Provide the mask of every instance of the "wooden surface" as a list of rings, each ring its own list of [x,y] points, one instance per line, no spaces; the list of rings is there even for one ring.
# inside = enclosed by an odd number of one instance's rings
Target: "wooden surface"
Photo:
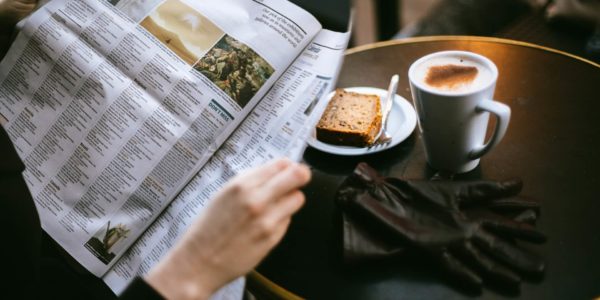
[[[297,294],[312,299],[461,299],[467,297],[487,299],[507,298],[538,299],[589,299],[600,296],[600,212],[600,81],[600,66],[553,50],[507,40],[464,37],[430,37],[387,42],[349,50],[338,83],[338,87],[371,86],[385,89],[392,75],[398,73],[401,77],[398,93],[411,100],[407,76],[407,69],[413,61],[429,53],[444,50],[469,50],[486,56],[498,65],[499,73],[495,99],[512,107],[512,116],[508,131],[502,142],[485,157],[474,171],[460,176],[466,178],[504,179],[519,176],[526,183],[522,193],[542,201],[542,215],[537,227],[550,237],[546,244],[529,247],[546,259],[548,268],[543,278],[525,278],[518,294],[486,287],[481,295],[467,295],[446,285],[433,264],[418,255],[405,256],[395,260],[354,267],[344,266],[341,261],[341,232],[339,214],[333,200],[338,186],[360,161],[366,161],[385,175],[412,178],[428,178],[435,172],[426,166],[423,150],[417,129],[406,141],[391,149],[377,154],[358,157],[339,157],[308,148],[303,158],[313,169],[313,180],[306,189],[307,203],[294,219],[284,240],[259,267],[259,271],[269,279]]]

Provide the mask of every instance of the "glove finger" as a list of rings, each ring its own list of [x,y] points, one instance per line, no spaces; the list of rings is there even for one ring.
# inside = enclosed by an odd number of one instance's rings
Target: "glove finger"
[[[520,211],[526,209],[530,209],[534,210],[539,213],[540,206],[539,202],[531,198],[523,196],[495,199],[487,203],[486,202],[486,206],[495,211],[502,212],[509,212]]]
[[[482,272],[485,279],[509,288],[512,290],[518,290],[521,280],[521,279],[517,274],[492,260],[488,255],[481,251],[470,242],[466,242],[460,247],[455,248],[452,252],[458,257],[460,257]]]
[[[482,281],[481,277],[470,268],[451,253],[446,250],[444,250],[439,253],[437,257],[441,266],[447,274],[447,278],[455,284],[473,291],[481,291],[483,281]]]
[[[546,236],[537,230],[531,224],[520,222],[492,213],[488,211],[481,210],[479,211],[470,211],[466,213],[469,218],[477,221],[486,229],[496,234],[509,238],[515,238],[535,243],[544,243],[546,240]]]
[[[542,258],[534,254],[519,248],[515,245],[511,244],[504,240],[487,233],[483,230],[480,230],[475,233],[474,238],[475,244],[486,251],[491,255],[497,259],[520,271],[533,274],[541,274],[545,269],[545,263]]]
[[[516,195],[521,191],[523,185],[521,179],[512,179],[514,180],[500,181],[478,181],[459,183],[460,188],[458,192],[458,201],[461,206],[468,206],[483,201],[489,201],[496,198],[504,198]]]
[[[519,222],[531,224],[535,224],[537,220],[538,214],[533,210],[530,209],[523,211],[511,217],[514,221]]]

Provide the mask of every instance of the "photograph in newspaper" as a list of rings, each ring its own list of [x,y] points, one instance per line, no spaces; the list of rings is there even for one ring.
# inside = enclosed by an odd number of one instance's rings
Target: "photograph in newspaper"
[[[209,79],[243,108],[270,77],[274,73],[274,68],[264,59],[253,50],[246,45],[228,35],[224,35],[217,43],[194,67]]]
[[[106,226],[101,229],[93,236],[90,239],[84,246],[89,250],[105,264],[109,264],[116,255],[113,250],[113,246],[127,237],[130,231],[125,224],[119,223],[111,227],[111,222],[109,221]]]
[[[158,7],[139,24],[175,53],[188,64],[192,65],[214,45],[224,34],[222,30],[196,10],[179,0],[167,0]]]

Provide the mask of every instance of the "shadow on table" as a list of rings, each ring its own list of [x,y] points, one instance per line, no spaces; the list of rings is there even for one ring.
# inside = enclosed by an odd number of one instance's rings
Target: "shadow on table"
[[[331,175],[337,175],[346,176],[352,173],[357,164],[361,162],[366,162],[383,174],[387,174],[392,171],[392,166],[398,170],[398,166],[406,165],[406,160],[415,149],[416,139],[414,132],[403,142],[389,149],[379,152],[371,154],[355,156],[344,156],[325,153],[313,148],[309,147],[304,154],[304,161],[309,164],[312,168]]]

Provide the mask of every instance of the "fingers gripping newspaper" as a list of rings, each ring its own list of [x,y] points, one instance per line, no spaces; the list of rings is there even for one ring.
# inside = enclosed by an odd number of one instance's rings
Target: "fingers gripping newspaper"
[[[350,35],[324,30],[313,16],[285,0],[140,0],[82,1],[52,0],[30,17],[0,66],[0,118],[27,169],[23,174],[38,209],[44,230],[89,271],[102,278],[115,293],[120,293],[135,276],[145,274],[169,249],[219,188],[236,173],[282,155],[300,161],[308,137],[326,104],[323,96],[333,88]],[[241,293],[243,278],[222,289],[215,297]]]

